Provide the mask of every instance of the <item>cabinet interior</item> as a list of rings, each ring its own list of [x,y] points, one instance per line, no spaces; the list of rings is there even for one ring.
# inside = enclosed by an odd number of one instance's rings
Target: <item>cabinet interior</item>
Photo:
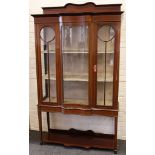
[[[89,28],[87,24],[80,25],[76,24],[72,25],[72,23],[68,23],[61,26],[62,46],[62,55],[63,77],[63,104],[70,104],[89,105],[88,97],[89,95],[89,59],[90,55],[89,50]],[[103,106],[112,106],[113,96],[113,74],[114,52],[114,43],[113,30],[111,33],[111,27],[106,25],[100,26],[99,24],[98,29],[97,38],[97,98],[96,105]],[[57,103],[56,70],[56,54],[55,37],[55,33],[52,26],[50,30],[49,28],[41,32],[41,48],[42,70],[42,75],[43,83],[42,81],[43,95],[44,101],[46,102]],[[47,42],[45,41],[50,40]],[[45,37],[45,39],[42,38]]]

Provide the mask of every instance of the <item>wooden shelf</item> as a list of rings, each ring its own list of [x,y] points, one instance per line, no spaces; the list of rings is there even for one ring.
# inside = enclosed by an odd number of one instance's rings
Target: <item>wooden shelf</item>
[[[82,82],[88,82],[88,75],[87,74],[75,75],[71,75],[67,74],[69,75],[64,75],[64,76],[63,80],[66,81],[80,81],[78,82],[82,81],[80,82],[84,81]],[[106,82],[113,82],[113,76],[112,75],[107,73],[106,78]],[[104,75],[103,74],[99,74],[99,79],[98,77],[97,82],[105,82],[104,79]],[[51,75],[50,78],[50,80],[56,80],[56,75]],[[48,75],[46,74],[42,76],[46,79],[48,79]]]
[[[90,52],[87,50],[62,50],[62,53],[65,54],[87,54]],[[55,50],[50,50],[49,53],[51,54],[55,54]],[[97,54],[105,54],[105,53],[106,52],[98,51]],[[107,54],[114,54],[114,51],[110,51],[106,53]],[[41,52],[44,53],[45,53],[45,54],[49,52],[45,51],[47,50]]]
[[[88,148],[112,149],[114,149],[114,135],[103,134],[99,134],[95,133],[92,131],[91,130],[87,131],[82,131],[73,129],[67,130],[60,130],[50,129],[49,133],[44,133],[43,136],[43,143],[56,144],[61,144],[65,146],[70,146]]]

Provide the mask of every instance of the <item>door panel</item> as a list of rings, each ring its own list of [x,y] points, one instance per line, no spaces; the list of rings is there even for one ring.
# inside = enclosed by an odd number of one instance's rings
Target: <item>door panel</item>
[[[113,74],[114,68],[113,70],[114,64],[114,60],[115,34],[114,28],[110,25],[108,24],[98,23],[96,24],[97,32],[97,53],[97,57],[96,55],[97,61],[97,84],[96,82],[97,88],[97,98],[96,105],[99,106],[113,106]]]
[[[80,24],[76,23],[66,23],[61,26],[62,46],[63,68],[63,88],[64,104],[86,105],[90,104],[89,103],[89,52],[89,41],[88,28],[89,30],[88,24],[84,23]]]
[[[55,39],[55,26],[49,25],[51,26],[46,26],[42,27],[42,28],[40,32],[40,36],[41,50],[41,56],[42,74],[42,91],[43,97],[42,95],[43,101],[43,102],[47,102],[56,103],[57,101],[56,81],[56,57],[55,50],[56,52]]]

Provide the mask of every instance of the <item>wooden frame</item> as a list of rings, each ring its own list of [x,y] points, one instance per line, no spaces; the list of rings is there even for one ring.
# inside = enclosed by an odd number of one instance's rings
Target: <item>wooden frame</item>
[[[121,4],[97,5],[93,3],[77,4],[70,4],[70,3],[62,7],[43,7],[43,14],[39,14],[31,15],[34,17],[35,29],[35,36],[36,58],[37,75],[38,97],[38,109],[39,127],[41,136],[40,137],[41,143],[55,143],[62,144],[66,146],[75,146],[88,148],[92,147],[109,149],[113,149],[116,154],[117,152],[117,136],[118,102],[118,95],[119,73],[119,61],[120,39],[120,35],[121,9]],[[81,105],[71,104],[67,105],[63,104],[63,72],[62,51],[62,47],[61,42],[62,42],[60,22],[75,24],[88,23],[89,29],[89,46],[88,64],[89,68],[88,72],[89,86],[88,84],[89,100],[88,105]],[[113,80],[113,106],[96,106],[97,90],[97,74],[93,69],[97,62],[97,39],[96,35],[97,31],[97,23],[109,24],[113,26],[115,30],[115,48],[114,57]],[[114,133],[113,135],[100,134],[98,135],[91,131],[83,132],[72,129],[68,131],[56,130],[50,129],[50,121],[49,112],[61,112],[65,114],[91,115],[101,115],[105,116],[114,117],[115,122]],[[42,72],[41,59],[40,30],[45,26],[51,26],[51,24],[54,28],[55,32],[55,43],[56,65],[56,81],[57,103],[43,102],[42,83]],[[48,134],[44,135],[42,131],[42,112],[47,112],[47,118]],[[91,141],[87,140],[91,136],[97,139]],[[81,136],[81,140],[77,139],[77,135]],[[76,138],[74,143],[72,137]],[[102,144],[99,144],[99,141],[102,142]]]

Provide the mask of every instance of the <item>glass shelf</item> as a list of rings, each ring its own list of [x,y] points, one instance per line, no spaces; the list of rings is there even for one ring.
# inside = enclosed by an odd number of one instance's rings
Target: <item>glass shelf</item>
[[[75,75],[71,75],[67,74],[69,75],[64,75],[64,81],[81,81],[82,82],[83,81],[88,82],[88,77],[87,79],[88,75],[87,74]],[[106,82],[113,82],[113,76],[112,75],[107,73],[106,75],[107,79],[106,77]],[[97,82],[105,82],[104,79],[104,74],[100,74]],[[56,75],[51,75],[50,78],[50,80],[56,80]],[[44,75],[43,76],[44,79],[48,79],[48,75],[46,74]]]
[[[87,76],[89,75],[84,74],[82,75],[64,75],[64,81],[88,81]],[[55,75],[51,75],[50,78],[50,80],[56,80],[56,76]],[[46,73],[44,76],[45,79],[48,79],[48,75]]]
[[[73,49],[75,50],[63,50],[62,49],[63,53],[68,54],[88,54],[89,53],[88,50],[77,50]],[[114,51],[109,51],[107,52],[106,53],[107,54],[114,54]],[[49,53],[54,54],[55,54],[55,50],[50,50]],[[98,54],[106,54],[104,53],[106,52],[98,51],[97,55]],[[43,50],[45,51],[43,51],[41,52],[46,54],[47,52],[48,54],[47,50]]]
[[[114,51],[107,51],[106,54],[114,54]],[[98,50],[97,54],[105,54],[105,52],[99,51]]]

